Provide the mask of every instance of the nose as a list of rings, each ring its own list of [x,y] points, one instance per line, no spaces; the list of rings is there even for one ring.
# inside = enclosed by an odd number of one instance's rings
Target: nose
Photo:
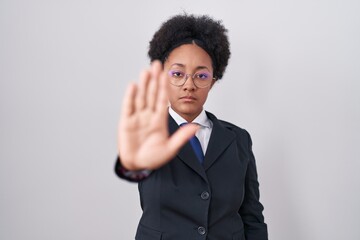
[[[183,86],[182,85],[183,90],[186,90],[184,91],[188,90],[190,91],[195,90],[196,87],[194,83],[193,78],[191,74],[186,74],[185,78],[186,80]]]

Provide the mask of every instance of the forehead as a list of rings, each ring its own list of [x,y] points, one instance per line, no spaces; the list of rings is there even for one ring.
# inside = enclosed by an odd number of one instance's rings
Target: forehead
[[[207,68],[211,71],[212,71],[212,62],[211,58],[205,50],[195,44],[184,44],[172,50],[164,64],[165,64],[165,67],[169,67],[174,66],[185,68],[197,68],[200,66]]]

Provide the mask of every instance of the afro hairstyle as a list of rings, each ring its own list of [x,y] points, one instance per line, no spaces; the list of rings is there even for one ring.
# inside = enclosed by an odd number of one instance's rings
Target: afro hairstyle
[[[175,15],[161,25],[160,29],[155,34],[150,42],[148,54],[150,58],[151,62],[155,60],[160,60],[163,64],[170,53],[170,52],[181,45],[185,44],[194,43],[205,50],[211,58],[214,71],[214,76],[216,80],[221,79],[225,71],[230,55],[229,43],[227,35],[227,29],[222,25],[221,21],[217,21],[206,15],[195,16],[195,15],[182,14],[180,15]]]

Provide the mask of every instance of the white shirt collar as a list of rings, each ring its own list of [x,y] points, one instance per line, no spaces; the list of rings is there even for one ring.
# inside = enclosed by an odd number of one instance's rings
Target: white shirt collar
[[[196,123],[203,127],[212,128],[212,123],[211,121],[206,114],[205,110],[203,109],[199,115],[192,121],[192,123]],[[183,118],[170,107],[169,108],[169,113],[171,116],[176,122],[179,125],[187,121]]]

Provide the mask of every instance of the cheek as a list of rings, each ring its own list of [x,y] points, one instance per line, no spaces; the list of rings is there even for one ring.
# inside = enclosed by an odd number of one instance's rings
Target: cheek
[[[203,92],[201,92],[201,97],[202,101],[204,101],[205,102],[208,96],[208,94],[210,90],[211,89],[203,89]]]
[[[168,85],[168,98],[170,102],[170,103],[175,101],[175,99],[177,99],[178,94],[179,90],[177,88],[173,88],[175,87],[171,85]]]

